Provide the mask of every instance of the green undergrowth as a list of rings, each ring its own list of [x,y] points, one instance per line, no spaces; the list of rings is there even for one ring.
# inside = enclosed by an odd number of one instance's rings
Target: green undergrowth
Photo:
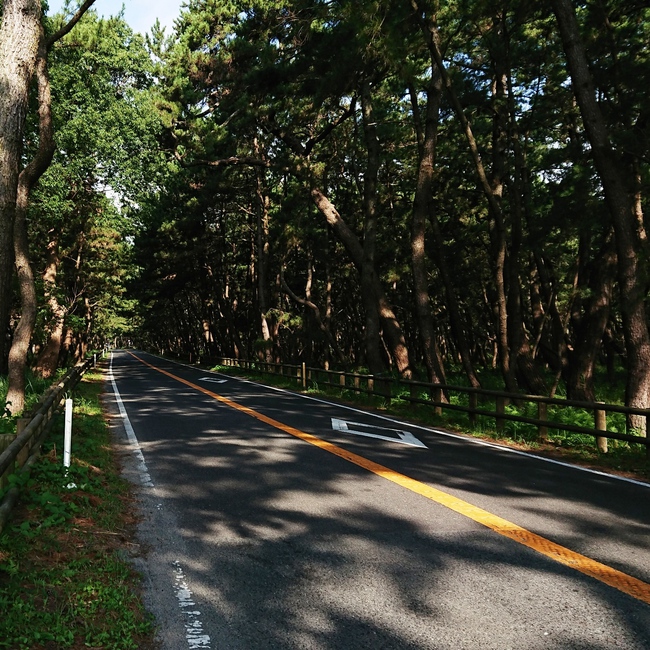
[[[343,390],[318,382],[311,382],[307,389],[307,393],[340,400],[420,424],[435,427],[443,427],[456,432],[522,449],[546,456],[594,468],[637,477],[641,479],[650,479],[650,464],[645,447],[609,438],[607,453],[599,452],[594,436],[564,431],[549,425],[547,439],[542,441],[535,425],[511,421],[505,421],[503,431],[497,432],[494,417],[478,416],[474,425],[470,424],[468,414],[445,409],[441,415],[436,415],[432,406],[412,403],[400,398],[400,393],[394,394],[391,400],[358,392],[348,389]],[[589,428],[593,427],[593,412],[583,409],[549,406],[547,417],[549,421]],[[261,373],[225,366],[219,366],[214,369],[222,373],[249,377],[269,384],[299,391],[301,387],[296,379],[268,373]],[[532,403],[506,405],[507,414],[537,419],[537,405]],[[625,433],[625,419],[622,414],[610,413],[607,419],[607,428],[611,431]],[[468,406],[468,395],[449,394],[451,404]],[[488,411],[495,411],[495,401],[480,402],[478,407]],[[426,391],[418,397],[426,399]],[[401,396],[406,397],[407,393],[404,388]]]
[[[39,399],[52,384],[53,381],[57,381],[59,379],[44,379],[28,371],[26,379],[25,402],[25,410],[26,412],[36,405]],[[0,434],[15,433],[16,425],[16,417],[9,416],[5,410],[0,416]],[[0,404],[5,405],[8,388],[6,377],[0,377]]]
[[[139,598],[139,578],[127,559],[135,522],[127,483],[121,478],[110,445],[110,434],[100,406],[101,374],[94,372],[87,374],[73,396],[74,404],[72,464],[67,473],[62,466],[63,418],[59,417],[29,478],[11,481],[22,483],[21,498],[0,538],[0,648],[43,650],[63,648],[143,649],[152,647],[153,625]]]

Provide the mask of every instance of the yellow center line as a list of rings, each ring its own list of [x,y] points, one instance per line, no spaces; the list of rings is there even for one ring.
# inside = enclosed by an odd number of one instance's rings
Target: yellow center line
[[[370,472],[448,508],[488,528],[501,535],[538,552],[551,559],[602,582],[645,603],[650,604],[650,584],[571,550],[461,499],[430,486],[324,440],[283,423],[148,363],[134,354],[129,354],[145,365],[232,408],[244,413],[260,421],[350,462]]]

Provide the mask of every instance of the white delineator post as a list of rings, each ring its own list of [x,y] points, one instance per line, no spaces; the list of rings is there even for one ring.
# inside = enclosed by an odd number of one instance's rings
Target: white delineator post
[[[63,461],[64,467],[69,468],[71,460],[72,421],[73,402],[72,399],[68,398],[65,403],[65,417],[64,440],[64,446]]]

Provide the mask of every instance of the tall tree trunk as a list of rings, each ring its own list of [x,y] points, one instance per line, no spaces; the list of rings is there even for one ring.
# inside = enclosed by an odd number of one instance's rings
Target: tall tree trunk
[[[611,236],[605,244],[604,249],[594,260],[588,280],[589,298],[579,311],[583,312],[574,320],[574,348],[570,356],[569,372],[567,383],[567,398],[586,401],[595,401],[594,373],[597,359],[600,352],[605,331],[609,319],[616,268],[616,256]]]
[[[14,236],[15,261],[19,284],[21,301],[21,316],[15,332],[9,355],[7,408],[13,415],[23,411],[25,399],[25,376],[29,347],[35,324],[37,309],[37,301],[33,274],[30,262],[26,220],[30,191],[50,165],[54,152],[53,128],[51,109],[51,91],[47,68],[47,55],[44,31],[39,22],[39,46],[35,70],[38,89],[39,117],[39,148],[34,158],[19,175],[15,216],[16,218]]]
[[[510,343],[511,365],[516,365],[517,376],[527,392],[540,395],[547,395],[547,387],[534,359],[533,348],[524,322],[522,289],[521,252],[524,236],[523,232],[524,212],[530,204],[527,200],[529,193],[524,155],[519,137],[519,129],[516,118],[516,108],[512,81],[511,40],[504,13],[497,13],[493,19],[494,29],[500,38],[493,54],[495,73],[495,90],[494,97],[495,117],[494,124],[498,154],[501,161],[499,165],[503,185],[511,182],[510,241],[508,260],[508,330]],[[508,179],[506,153],[508,149],[514,150],[514,174]]]
[[[14,257],[14,227],[16,219],[16,206],[23,145],[23,134],[28,105],[30,85],[37,59],[41,26],[41,0],[4,0],[0,26],[0,372],[4,374],[7,359],[6,334],[8,329],[11,300]]]
[[[95,0],[86,0],[67,24],[45,40],[42,33],[40,0],[4,0],[0,25],[0,374],[4,374],[6,366],[6,332],[8,328],[11,299],[14,256],[14,228],[19,197],[18,192],[24,129],[29,99],[29,91],[38,56],[43,59],[43,70],[45,70],[47,52],[51,45],[69,32]],[[27,193],[40,174],[35,180],[27,179]],[[39,110],[42,103],[39,97]]]
[[[14,333],[12,344],[9,352],[8,367],[8,388],[6,408],[13,415],[19,415],[23,410],[25,405],[26,371],[27,358],[37,312],[37,301],[34,278],[28,254],[28,242],[25,215],[27,207],[27,190],[21,182],[18,193],[19,197],[16,213],[16,222],[14,234],[15,250],[15,259],[21,302],[21,315]]]
[[[217,293],[216,298],[221,314],[227,325],[226,329],[227,339],[224,346],[229,350],[228,355],[232,354],[233,358],[240,359],[246,350],[241,340],[236,324],[227,285],[224,294]]]
[[[634,182],[627,187],[617,162],[619,158],[614,151],[605,121],[596,99],[595,88],[588,64],[572,0],[553,0],[552,5],[559,26],[575,97],[581,112],[586,134],[591,146],[594,163],[602,184],[606,204],[610,213],[614,230],[618,262],[618,279],[628,367],[626,391],[626,405],[646,409],[650,404],[650,337],[644,303],[646,279],[643,274],[639,253],[642,247],[637,230],[639,217],[634,199]],[[629,421],[630,426],[645,433],[645,416],[630,416]]]
[[[386,297],[378,277],[373,275],[372,289],[378,306],[384,338],[399,372],[402,377],[409,379],[412,375],[408,351],[403,332],[392,307]],[[363,249],[356,235],[352,232],[328,198],[317,187],[312,187],[311,196],[315,204],[345,248],[357,270],[361,272],[363,261]]]
[[[269,210],[270,200],[268,194],[264,191],[263,178],[264,171],[256,167],[256,193],[257,197],[256,218],[257,244],[257,277],[258,301],[261,324],[261,333],[265,348],[260,352],[266,362],[271,362],[273,358],[273,346],[274,342],[268,320],[269,303],[268,294],[269,290],[268,273],[270,255],[269,232]],[[255,152],[258,157],[263,157],[256,139],[255,144]]]
[[[55,234],[49,243],[47,249],[47,261],[43,277],[45,295],[48,302],[52,317],[50,324],[48,339],[37,359],[35,370],[40,376],[46,379],[50,378],[55,374],[58,364],[62,343],[66,310],[64,306],[60,304],[57,295],[57,274],[60,261],[58,251],[58,236]]]
[[[371,374],[378,374],[384,371],[386,367],[381,353],[380,320],[378,307],[373,288],[376,281],[375,256],[378,213],[378,175],[380,164],[380,148],[374,116],[369,81],[363,81],[361,96],[363,127],[367,149],[367,164],[364,176],[364,226],[363,253],[361,271],[361,294],[365,317],[366,360]]]
[[[430,383],[445,383],[446,379],[441,357],[435,337],[433,315],[430,302],[428,274],[425,245],[425,237],[427,217],[435,218],[432,205],[439,112],[442,85],[440,75],[434,65],[427,93],[427,103],[424,128],[421,141],[417,183],[413,206],[411,236],[411,259],[418,326]],[[414,114],[417,114],[417,96],[412,94],[412,104],[414,108]],[[418,114],[415,122],[422,124]]]
[[[325,312],[323,320],[324,325],[332,337],[334,345],[336,345],[337,355],[341,364],[346,364],[348,360],[346,359],[345,355],[339,346],[335,334],[331,331],[333,308],[333,297],[332,299],[333,286],[331,274],[330,251],[330,229],[328,226],[327,231],[327,254],[325,262],[326,285],[325,308]]]
[[[472,387],[479,388],[480,382],[475,371],[465,328],[463,324],[463,320],[459,306],[459,299],[452,280],[445,258],[445,252],[443,242],[443,237],[437,215],[431,211],[429,218],[433,231],[432,241],[434,250],[434,261],[443,284],[446,300],[446,306],[449,317],[449,322],[453,338],[458,351],[465,374]]]
[[[423,126],[415,87],[411,84],[409,88],[420,157],[417,186],[414,201],[411,244],[415,291],[423,300],[424,296],[418,290],[418,286],[424,286],[427,291],[427,306],[430,312],[428,285],[421,284],[426,277],[426,267],[422,268],[416,259],[425,255],[425,234],[423,218],[428,218],[433,231],[432,243],[434,250],[433,262],[437,268],[445,290],[446,306],[453,338],[461,359],[462,366],[471,386],[480,388],[480,383],[474,370],[468,343],[458,305],[459,301],[446,263],[443,238],[439,222],[432,203],[436,145],[440,102],[442,91],[442,79],[433,59],[430,84],[427,94],[427,107]],[[438,359],[440,370],[437,374],[445,382],[444,367],[435,337],[433,343],[434,360]],[[429,369],[430,380],[435,383],[434,376]],[[423,328],[418,316],[422,336]],[[423,338],[423,347],[427,349]]]
[[[432,58],[440,74],[444,87],[457,118],[465,135],[481,188],[486,198],[491,218],[491,236],[495,266],[494,275],[495,279],[497,322],[497,336],[499,359],[506,386],[509,390],[516,390],[514,379],[514,366],[511,362],[511,352],[508,334],[508,300],[506,286],[506,232],[501,204],[502,178],[498,171],[493,170],[492,179],[488,177],[473,131],[443,60],[440,35],[437,27],[435,15],[429,15],[418,0],[411,0],[411,5],[419,22]]]

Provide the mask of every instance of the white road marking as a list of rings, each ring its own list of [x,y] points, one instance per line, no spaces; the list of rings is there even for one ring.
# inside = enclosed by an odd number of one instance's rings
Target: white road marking
[[[408,426],[430,433],[476,445],[488,447],[498,451],[530,458],[546,463],[552,464],[617,481],[624,482],[650,489],[650,483],[597,470],[553,459],[517,449],[501,444],[493,443],[466,435],[457,434],[441,429],[409,423]],[[254,381],[228,375],[229,378],[233,378],[240,382],[262,387],[271,391],[278,392],[364,415],[369,415],[367,411],[304,394],[264,384]],[[400,425],[405,425],[398,420],[390,417],[377,414],[371,414],[375,418]],[[162,360],[182,366],[186,365],[151,353],[147,353]]]
[[[147,466],[138,441],[129,419],[114,378],[113,369],[113,352],[111,355],[109,369],[109,375],[117,404],[127,436],[132,447],[138,463],[138,471],[142,485],[149,487],[153,487],[153,483],[149,474]]]
[[[412,434],[406,431],[353,422],[332,418],[331,421],[333,430],[357,435],[379,439],[415,447],[426,448],[426,445],[419,440]],[[366,429],[371,429],[386,432],[392,432],[398,436],[397,438],[386,435],[359,430],[359,428]],[[348,425],[355,427],[355,429],[351,429]]]
[[[186,637],[190,650],[203,649],[211,649],[211,640],[209,635],[203,633],[203,626],[200,619],[201,612],[195,609],[196,604],[193,600],[193,595],[187,584],[185,576],[181,567],[179,561],[174,561],[175,581],[175,591],[181,610],[184,614],[185,620]]]
[[[179,562],[174,561],[174,590],[184,617],[185,635],[190,650],[211,649],[211,641],[209,635],[203,633],[203,628],[200,618],[201,612],[194,609],[195,604],[184,574]],[[142,485],[149,487],[154,487],[150,477],[146,463],[134,430],[128,417],[115,380],[112,367],[113,361],[112,352],[109,367],[109,375],[117,404],[127,436],[132,447],[138,463],[138,471]],[[160,511],[164,508],[162,503],[158,503],[155,508]]]
[[[203,377],[198,379],[198,381],[208,382],[220,384],[226,383],[229,380],[225,379],[218,379],[211,377]]]

